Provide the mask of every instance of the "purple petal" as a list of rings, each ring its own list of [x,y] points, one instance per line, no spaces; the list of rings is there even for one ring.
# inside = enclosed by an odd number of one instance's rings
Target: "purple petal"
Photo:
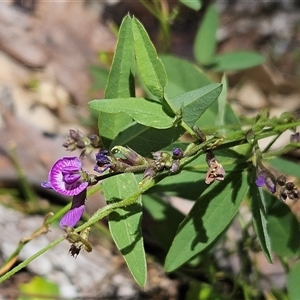
[[[266,180],[264,175],[263,174],[259,174],[257,177],[256,181],[255,182],[258,187],[262,187],[264,185]]]
[[[75,227],[76,223],[77,224],[81,217],[84,211],[85,207],[85,205],[80,205],[82,206],[76,207],[68,211],[62,218],[59,224],[59,226],[63,229],[65,229],[67,227]]]
[[[81,161],[76,157],[63,157],[56,162],[51,169],[49,173],[48,180],[51,184],[51,187],[57,192],[61,194],[70,196],[79,194],[82,191],[88,186],[88,182],[83,182],[79,181],[80,175],[77,179],[75,182],[76,177],[72,177],[68,178],[65,174],[69,172],[75,173],[74,172],[80,173],[81,169]],[[74,176],[75,174],[69,174]],[[81,174],[76,174],[77,175]]]
[[[52,189],[51,183],[48,181],[43,181],[41,184],[42,187],[48,189]]]

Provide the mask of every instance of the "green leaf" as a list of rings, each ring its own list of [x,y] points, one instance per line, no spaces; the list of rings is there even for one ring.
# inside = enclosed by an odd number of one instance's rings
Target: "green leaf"
[[[287,287],[288,295],[291,300],[294,300],[299,299],[300,291],[300,286],[299,282],[300,274],[300,261],[298,260],[293,266],[290,270],[290,271],[287,277]]]
[[[271,243],[268,231],[268,227],[266,207],[265,199],[263,193],[262,188],[258,188],[255,183],[254,185],[255,179],[255,172],[254,168],[251,175],[252,177],[251,191],[252,205],[253,223],[255,231],[263,252],[268,262],[272,263],[272,254]]]
[[[218,20],[218,14],[215,5],[210,5],[207,9],[205,13],[204,17],[196,34],[194,45],[194,55],[197,62],[205,66],[214,63],[216,48],[217,44],[216,35],[217,30],[219,21]]]
[[[201,116],[210,105],[217,99],[220,94],[222,89],[222,84],[210,84],[199,89],[184,93],[173,98],[169,100],[171,106],[174,111],[181,114],[183,120],[187,125],[191,127]]]
[[[213,83],[206,74],[198,67],[187,60],[170,55],[161,55],[160,57],[165,66],[168,78],[168,82],[166,88],[166,92],[169,98],[173,97],[186,92],[200,88],[211,83]]]
[[[167,251],[169,248],[176,233],[177,228],[180,222],[184,219],[184,215],[167,202],[156,196],[152,195],[143,195],[143,206],[148,212],[152,218],[153,222],[149,225],[147,221],[147,228],[152,234],[156,241]]]
[[[142,24],[135,18],[133,18],[132,23],[132,30],[134,41],[135,56],[138,69],[141,77],[144,83],[148,90],[160,100],[163,101],[164,95],[164,89],[167,83],[167,78],[165,69],[163,64],[157,55],[155,48]]]
[[[240,205],[248,190],[248,184],[246,174],[238,172],[232,172],[226,176],[225,180],[211,185],[199,198],[188,215],[180,225],[171,247],[165,261],[165,268],[168,273],[176,269],[204,250],[225,230],[236,214]]]
[[[215,123],[217,126],[221,126],[224,127],[225,123],[225,115],[227,96],[227,79],[225,74],[223,74],[222,80],[221,82],[222,86],[222,90],[218,98],[218,114]],[[222,129],[221,132],[223,131],[224,134],[225,130],[226,129]]]
[[[190,8],[194,10],[200,10],[200,9],[202,6],[202,0],[180,0],[178,1]]]
[[[128,127],[128,125],[132,123],[133,122],[131,117],[126,114],[122,113],[110,114],[112,113],[107,113],[99,111],[98,114],[98,122],[99,132],[101,136],[103,142],[106,148],[109,148],[113,146],[111,146],[111,142],[119,133],[121,131]]]
[[[173,126],[175,118],[170,116],[166,114],[161,104],[155,101],[147,100],[143,98],[116,98],[114,99],[93,100],[89,102],[89,106],[94,109],[103,112],[113,114],[122,112],[128,114],[135,120],[139,123],[147,126],[156,128],[161,129],[169,128]]]
[[[135,94],[134,75],[135,71],[134,50],[134,44],[132,32],[132,21],[130,17],[126,15],[120,27],[117,44],[111,68],[109,74],[105,94],[106,99],[112,98],[133,97]],[[114,115],[101,112],[98,117],[98,125],[100,134],[108,141],[104,141],[107,148],[110,140],[114,139],[119,132],[132,122],[132,118],[126,114],[122,113]],[[108,126],[110,130],[107,130]]]
[[[265,58],[261,55],[257,53],[253,52],[242,51],[238,51],[236,52],[232,52],[216,56],[212,68],[213,70],[223,72],[225,71],[240,70],[253,67],[262,64],[265,60]]]
[[[271,241],[272,249],[277,255],[284,257],[292,257],[300,253],[300,225],[295,216],[291,212],[290,208],[285,204],[278,200],[278,198],[265,191],[264,192],[264,198],[266,202],[267,208],[268,233]]]
[[[295,176],[296,178],[300,179],[300,171],[299,164],[290,160],[282,158],[283,157],[275,157],[268,161],[268,162],[271,166],[281,172],[290,176]]]
[[[118,145],[128,146],[143,156],[149,156],[153,152],[157,151],[171,144],[177,140],[184,132],[183,128],[179,126],[166,129],[158,129],[142,125],[138,123],[134,123],[120,133],[112,143],[111,147]]]
[[[134,75],[135,68],[134,53],[134,42],[132,32],[132,21],[130,17],[126,16],[121,24],[118,36],[118,40],[112,64],[109,75],[108,82],[106,87],[105,98],[117,98],[135,96]]]
[[[141,229],[142,207],[141,196],[134,204],[127,207],[117,209],[109,215],[109,228],[113,238],[118,248],[121,252],[134,278],[139,285],[144,286],[146,282],[147,275],[145,254]],[[105,199],[109,203],[119,201],[131,196],[140,190],[135,177],[131,172],[126,174],[122,174],[115,177],[108,178],[102,182]]]
[[[21,296],[17,299],[20,300],[35,300],[37,299],[35,295],[39,295],[42,299],[45,298],[49,298],[49,296],[54,298],[58,298],[60,295],[59,290],[59,286],[58,288],[57,284],[51,282],[41,277],[36,276],[31,279],[28,283],[22,283],[19,288],[20,292],[24,294],[28,294],[28,295]]]

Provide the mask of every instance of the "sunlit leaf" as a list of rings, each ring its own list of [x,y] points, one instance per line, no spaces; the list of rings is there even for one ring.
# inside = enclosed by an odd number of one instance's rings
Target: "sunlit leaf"
[[[184,93],[173,98],[169,100],[170,105],[174,111],[174,112],[178,112],[181,116],[183,121],[190,127],[194,125],[194,124],[208,108],[218,97],[220,95],[222,88],[222,84],[210,84],[199,89]]]
[[[120,27],[117,44],[111,68],[109,74],[105,94],[105,98],[133,97],[135,93],[134,76],[135,70],[134,51],[132,29],[132,19],[128,16],[124,18],[124,19]],[[104,112],[99,112],[98,120],[98,124],[100,135],[107,139],[106,146],[109,147],[109,141],[115,138],[117,134],[133,121],[129,115],[122,113],[115,115]]]
[[[157,55],[156,50],[142,24],[135,18],[133,18],[132,25],[132,31],[134,40],[134,44],[136,63],[141,77],[144,83],[148,90],[160,100],[163,100],[164,94],[164,90],[167,83],[167,78],[165,69],[163,64]]]
[[[142,207],[141,197],[139,195],[139,199],[133,204],[127,207],[117,209],[109,215],[109,228],[113,238],[118,248],[121,252],[134,278],[139,285],[144,286],[146,282],[147,275],[145,254],[141,229]],[[106,201],[110,203],[122,200],[134,194],[139,191],[139,187],[135,177],[131,172],[126,174],[122,174],[118,176],[109,178],[103,181],[103,191]]]
[[[173,126],[175,118],[170,116],[166,114],[161,104],[155,101],[147,100],[143,98],[117,98],[113,99],[94,100],[89,102],[89,106],[94,109],[103,112],[113,114],[123,112],[130,116],[139,123],[147,126],[156,128],[161,129],[169,128]]]

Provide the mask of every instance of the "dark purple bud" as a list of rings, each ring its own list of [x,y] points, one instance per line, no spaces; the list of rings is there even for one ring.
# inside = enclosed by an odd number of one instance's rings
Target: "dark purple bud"
[[[286,188],[284,187],[282,187],[279,193],[279,197],[282,202],[285,202],[287,198],[288,197]]]
[[[295,186],[293,182],[287,182],[285,186],[287,187],[285,188],[289,191],[292,191],[293,190]]]
[[[265,178],[264,174],[258,174],[258,175],[255,182],[258,187],[262,187],[265,183],[266,177]]]
[[[173,151],[173,158],[177,159],[181,159],[183,156],[183,152],[181,148],[174,148]]]
[[[282,175],[280,176],[276,179],[277,183],[281,186],[284,186],[286,182],[286,177]]]
[[[258,174],[255,182],[258,187],[262,187],[263,185],[267,185],[266,186],[271,193],[275,193],[276,191],[276,180],[272,173],[271,173],[267,170],[263,170],[258,173]]]

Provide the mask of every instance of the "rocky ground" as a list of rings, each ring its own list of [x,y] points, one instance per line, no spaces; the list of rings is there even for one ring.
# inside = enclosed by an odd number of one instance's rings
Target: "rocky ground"
[[[91,64],[98,64],[98,53],[102,51],[113,52],[116,40],[111,26],[113,21],[118,24],[129,9],[145,24],[154,40],[156,32],[155,20],[135,1],[107,5],[104,1],[69,1],[53,2],[32,0],[28,1],[0,1],[0,185],[1,189],[19,186],[19,177],[11,157],[15,149],[18,162],[30,183],[40,196],[40,201],[47,204],[53,195],[41,194],[40,182],[47,178],[48,171],[53,162],[66,152],[61,146],[64,138],[70,128],[88,131],[80,122],[90,116],[86,105],[91,96],[92,79],[88,69]],[[251,116],[264,108],[269,108],[271,116],[278,115],[284,111],[293,111],[300,117],[300,53],[300,8],[296,1],[259,1],[259,3],[246,1],[217,1],[221,17],[218,35],[220,52],[235,50],[256,50],[266,54],[267,64],[242,72],[229,74],[230,91],[228,99],[238,113]],[[158,264],[149,259],[149,279],[145,290],[141,290],[133,281],[121,258],[110,242],[104,241],[95,247],[91,253],[81,253],[76,260],[68,255],[68,243],[63,243],[42,256],[0,287],[0,299],[17,299],[16,286],[21,282],[26,282],[34,275],[41,275],[58,284],[63,297],[118,297],[133,299],[179,299],[184,283],[169,278]],[[42,216],[25,214],[11,197],[0,193],[0,262],[8,258],[21,239],[31,234],[43,220]],[[191,58],[192,41],[201,15],[187,10],[179,24],[174,26],[173,53]],[[20,262],[63,234],[59,229],[51,227],[51,232],[28,243],[19,256]],[[99,197],[89,207],[90,212],[104,204]],[[283,270],[270,270],[273,275]],[[287,137],[281,140],[277,146],[287,141]],[[92,169],[93,161],[87,163]]]

